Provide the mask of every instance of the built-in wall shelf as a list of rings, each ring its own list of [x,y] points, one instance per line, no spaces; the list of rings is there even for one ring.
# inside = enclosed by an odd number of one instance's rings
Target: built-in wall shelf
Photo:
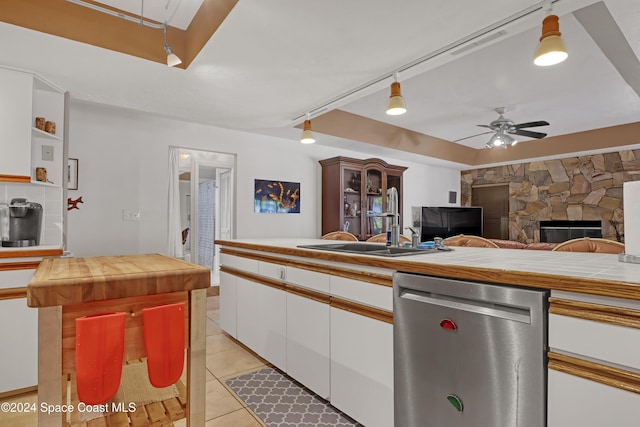
[[[49,187],[56,188],[60,188],[63,186],[60,184],[48,182],[43,182],[35,180],[32,180],[30,183],[34,185],[44,186]]]
[[[45,138],[57,141],[62,141],[63,139],[61,136],[53,134],[46,132],[34,127],[32,127],[32,136],[37,137]]]

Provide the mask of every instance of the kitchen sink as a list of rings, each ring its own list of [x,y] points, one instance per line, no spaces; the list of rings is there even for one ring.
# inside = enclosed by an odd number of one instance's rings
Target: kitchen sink
[[[321,250],[357,254],[361,254],[391,257],[434,253],[440,251],[437,249],[424,249],[408,247],[389,247],[383,244],[363,243],[350,243],[339,243],[308,245],[300,245],[297,247],[301,248]]]

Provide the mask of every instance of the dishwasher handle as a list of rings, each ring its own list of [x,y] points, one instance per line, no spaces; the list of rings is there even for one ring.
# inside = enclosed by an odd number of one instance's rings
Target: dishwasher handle
[[[400,298],[433,305],[484,315],[490,316],[502,319],[531,324],[531,316],[530,309],[523,307],[510,306],[510,305],[471,300],[433,293],[419,291],[405,288],[400,288]]]

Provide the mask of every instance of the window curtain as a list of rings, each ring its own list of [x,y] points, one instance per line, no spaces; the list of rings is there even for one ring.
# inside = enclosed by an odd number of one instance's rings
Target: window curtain
[[[199,184],[198,211],[198,264],[213,269],[214,265],[215,213],[215,184],[212,180]]]
[[[179,176],[179,148],[175,147],[169,147],[169,165],[168,202],[168,242],[167,255],[182,259],[184,255],[183,250],[181,228],[180,205]]]

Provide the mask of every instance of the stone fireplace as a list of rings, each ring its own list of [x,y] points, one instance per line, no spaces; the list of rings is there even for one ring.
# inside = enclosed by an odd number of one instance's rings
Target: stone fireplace
[[[624,232],[623,195],[623,182],[640,180],[640,150],[636,149],[584,156],[516,164],[471,170],[461,171],[461,206],[472,206],[471,194],[474,186],[509,185],[509,213],[507,218],[509,226],[509,239],[529,243],[541,241],[540,223],[546,221],[595,221],[600,223],[602,237],[613,240],[620,240]]]

